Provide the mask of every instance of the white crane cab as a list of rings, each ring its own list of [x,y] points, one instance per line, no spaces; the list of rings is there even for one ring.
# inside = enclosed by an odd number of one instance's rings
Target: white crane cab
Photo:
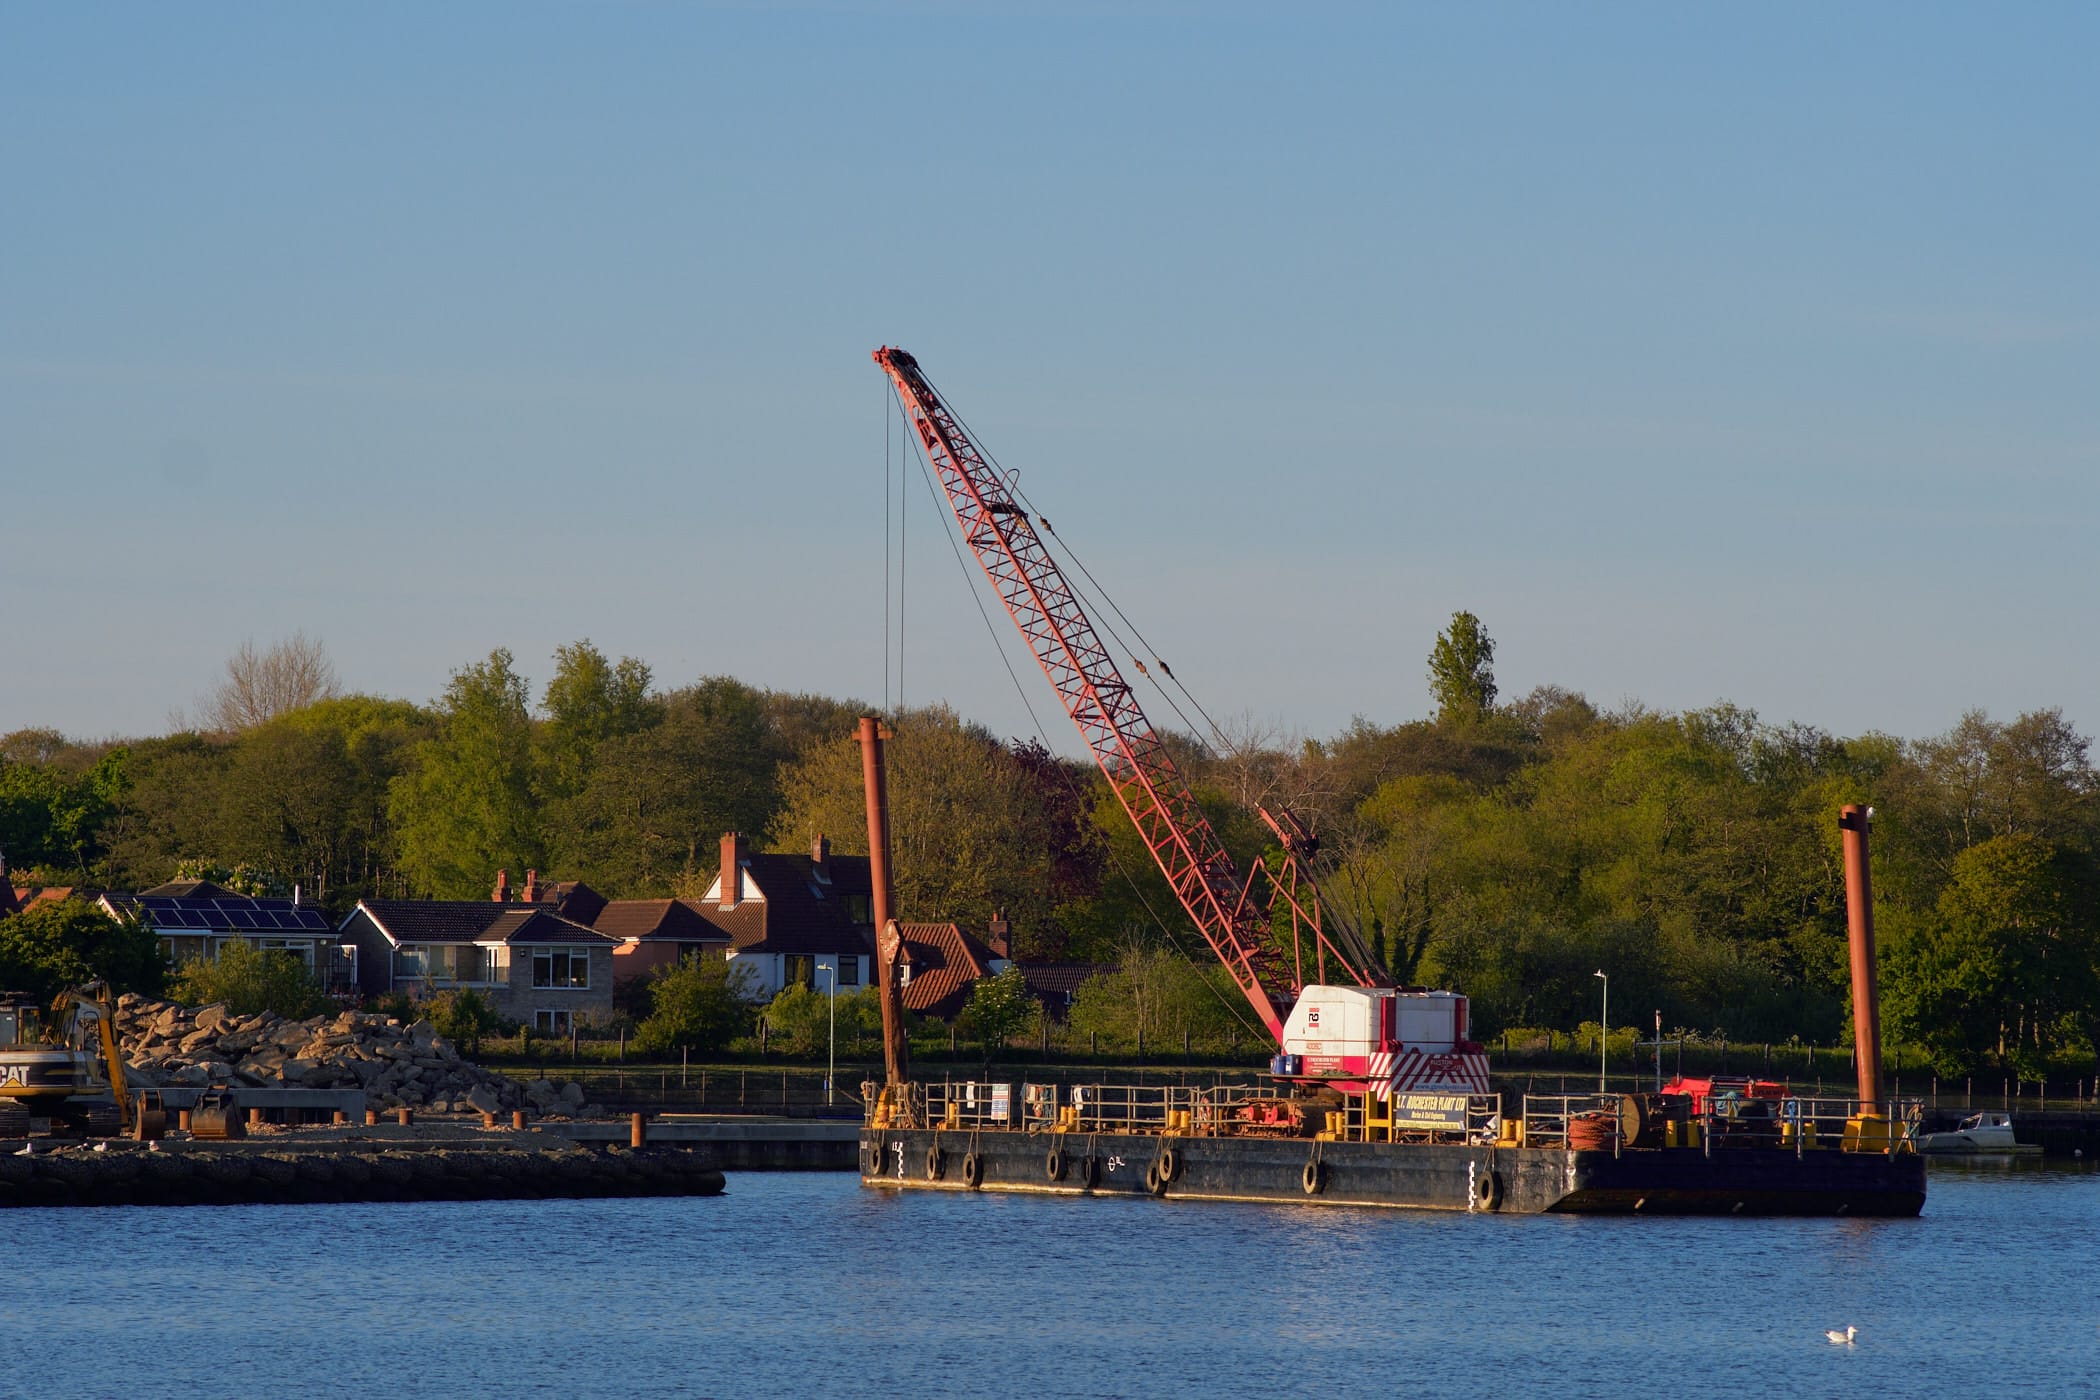
[[[1285,1024],[1282,1049],[1273,1069],[1281,1077],[1327,1081],[1345,1089],[1370,1090],[1387,1099],[1396,1091],[1489,1092],[1485,1051],[1467,1039],[1467,997],[1453,992],[1313,985],[1305,987]]]

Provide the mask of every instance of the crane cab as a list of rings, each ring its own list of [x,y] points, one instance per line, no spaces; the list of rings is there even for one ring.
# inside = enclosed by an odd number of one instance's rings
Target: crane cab
[[[1396,1090],[1442,1090],[1471,1093],[1488,1093],[1486,1053],[1467,1039],[1468,998],[1456,992],[1314,985],[1305,987],[1285,1024],[1282,1050],[1273,1069],[1281,1077],[1328,1082],[1347,1091],[1373,1091],[1383,1099]]]

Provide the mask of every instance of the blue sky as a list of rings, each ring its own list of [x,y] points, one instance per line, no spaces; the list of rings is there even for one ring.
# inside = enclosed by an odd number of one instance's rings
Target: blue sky
[[[2061,706],[2088,732],[2100,723],[2093,550],[2100,533],[2099,14],[2089,8],[1572,6],[459,5],[0,8],[0,593],[11,641],[0,675],[0,730],[45,723],[82,735],[159,732],[243,641],[318,635],[353,688],[429,699],[457,666],[506,645],[539,683],[554,645],[580,637],[650,662],[666,685],[724,671],[769,686],[882,698],[884,385],[867,352],[908,347],[1213,712],[1309,735],[1426,714],[1425,654],[1454,609],[1475,610],[1497,639],[1505,694],[1547,683],[1675,710],[1724,699],[1843,732],[1937,733],[1965,710]],[[1032,732],[919,487],[911,499],[903,647],[906,700],[945,699],[1006,735]],[[1070,748],[1039,677],[1023,676],[1054,743]]]

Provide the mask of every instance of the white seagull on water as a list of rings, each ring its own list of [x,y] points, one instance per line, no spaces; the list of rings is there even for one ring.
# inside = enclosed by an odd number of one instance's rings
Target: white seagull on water
[[[1857,1332],[1857,1328],[1849,1324],[1843,1331],[1833,1330],[1827,1330],[1825,1335],[1829,1342],[1835,1345],[1852,1345]]]

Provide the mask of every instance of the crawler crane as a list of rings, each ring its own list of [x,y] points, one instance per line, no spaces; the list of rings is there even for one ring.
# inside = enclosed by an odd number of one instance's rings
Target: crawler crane
[[[886,346],[872,356],[889,379],[965,540],[1179,902],[1278,1046],[1271,1072],[1304,1090],[1331,1089],[1342,1093],[1489,1092],[1486,1054],[1467,1037],[1467,1000],[1456,992],[1398,987],[1355,929],[1323,904],[1312,868],[1317,840],[1289,810],[1258,810],[1283,850],[1281,868],[1272,874],[1260,863],[1243,876],[1194,797],[1045,541],[1050,532],[1017,496],[1015,477],[991,463],[907,352]],[[1292,930],[1288,950],[1272,934],[1286,908]]]

